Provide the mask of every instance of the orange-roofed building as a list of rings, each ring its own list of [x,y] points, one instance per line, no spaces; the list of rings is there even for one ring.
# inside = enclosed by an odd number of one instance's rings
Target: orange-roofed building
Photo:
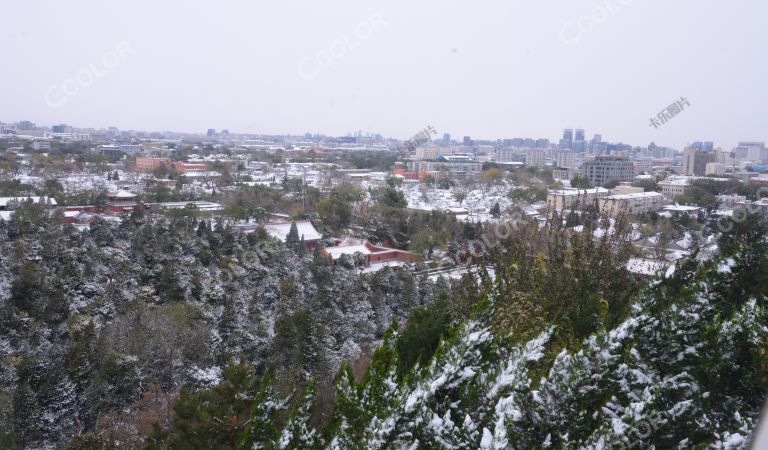
[[[196,172],[203,171],[208,171],[208,165],[204,163],[195,163],[177,162],[173,165],[178,173],[184,174],[190,171]]]
[[[172,166],[172,162],[170,158],[142,157],[137,157],[135,161],[135,166],[137,171],[142,172],[152,172],[162,167],[171,168]]]

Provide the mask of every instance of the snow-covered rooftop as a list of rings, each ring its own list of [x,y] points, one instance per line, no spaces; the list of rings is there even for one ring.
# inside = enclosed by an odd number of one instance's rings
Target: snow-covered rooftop
[[[648,192],[642,192],[626,194],[621,194],[613,195],[606,197],[607,199],[622,200],[630,200],[642,198],[665,197],[661,193],[653,191]]]
[[[312,241],[321,239],[322,235],[315,229],[311,222],[307,221],[297,221],[295,223],[297,227],[299,237],[303,237],[305,241]],[[288,233],[289,233],[292,223],[270,223],[265,226],[266,231],[273,237],[283,242],[286,242]]]
[[[109,193],[109,197],[118,198],[132,198],[136,197],[136,195],[132,193],[125,190],[118,190],[117,192],[113,192]]]
[[[331,257],[331,258],[335,260],[339,258],[345,254],[351,256],[358,252],[367,255],[372,253],[364,244],[357,244],[355,245],[347,245],[328,247],[325,249]]]
[[[696,211],[700,209],[701,208],[697,206],[683,205],[674,204],[676,205],[666,205],[662,208],[667,211],[689,212]]]
[[[569,189],[549,190],[548,193],[553,195],[570,196],[576,196],[594,194],[605,193],[609,193],[609,190],[601,187],[585,189],[577,189],[573,188]]]

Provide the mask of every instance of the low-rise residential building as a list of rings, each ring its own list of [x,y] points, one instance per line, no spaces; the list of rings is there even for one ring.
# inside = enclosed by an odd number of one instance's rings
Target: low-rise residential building
[[[454,152],[449,148],[442,147],[430,145],[416,148],[415,153],[415,160],[436,160],[440,156],[445,156],[450,155]]]
[[[610,194],[608,189],[599,187],[590,189],[572,189],[552,190],[548,191],[547,200],[547,206],[558,211],[571,208],[577,204],[580,205],[591,204],[597,199],[608,196]]]
[[[664,215],[668,217],[678,217],[686,215],[692,218],[696,217],[701,208],[697,206],[687,205],[681,205],[675,204],[673,205],[666,205],[662,207],[662,211],[659,215]]]
[[[479,175],[482,170],[482,163],[470,161],[410,161],[408,164],[408,171],[413,172],[436,172],[443,176],[456,179],[470,178]]]
[[[745,210],[749,213],[754,214],[759,214],[764,217],[768,217],[768,198],[764,197],[756,201],[747,200],[736,202],[734,206],[734,210]]]
[[[39,151],[47,151],[51,149],[51,146],[49,141],[45,140],[35,140],[32,145],[34,150]]]
[[[670,177],[658,183],[658,184],[661,189],[663,194],[669,198],[673,198],[684,194],[686,190],[690,184],[688,178],[689,177]]]
[[[687,193],[691,186],[693,186],[693,182],[697,180],[706,180],[716,182],[726,182],[730,180],[728,178],[706,177],[680,176],[671,176],[666,179],[659,182],[658,184],[663,194],[669,198],[673,198]]]
[[[640,193],[644,192],[644,188],[640,187],[636,187],[628,184],[621,184],[610,190],[610,195],[620,195]]]
[[[416,254],[402,250],[373,245],[366,240],[362,239],[348,238],[336,241],[336,245],[327,247],[322,250],[322,254],[331,261],[335,262],[345,255],[353,261],[359,264],[376,268],[390,267],[396,270],[400,266],[417,262],[420,258]]]
[[[629,214],[639,214],[660,209],[667,201],[664,195],[658,192],[635,192],[635,193],[612,195],[599,199],[601,212],[605,212],[614,217],[622,213]]]

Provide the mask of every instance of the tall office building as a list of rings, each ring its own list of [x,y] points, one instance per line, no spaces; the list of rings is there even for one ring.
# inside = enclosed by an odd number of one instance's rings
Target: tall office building
[[[568,149],[572,148],[573,142],[573,129],[567,128],[563,130],[563,136],[561,140],[560,141],[560,147],[563,148],[568,148]]]
[[[589,141],[588,146],[589,150],[594,154],[598,154],[599,153],[595,150],[601,150],[602,140],[602,136],[599,134],[595,134],[591,140]]]
[[[443,144],[448,145],[450,144],[451,140],[451,135],[448,133],[444,133],[443,136],[442,140]]]
[[[585,141],[585,130],[583,129],[577,128],[575,131],[575,136],[574,140],[577,141]]]
[[[683,171],[685,175],[692,176],[702,176],[706,175],[706,165],[709,163],[716,162],[714,153],[710,151],[703,151],[693,147],[688,147],[683,154]]]
[[[17,125],[17,130],[20,131],[29,131],[34,129],[35,128],[35,124],[29,121],[19,121]]]
[[[216,133],[216,130],[214,129],[208,129],[207,132],[207,137],[215,137]]]
[[[611,156],[602,156],[584,163],[583,168],[584,176],[588,178],[593,186],[601,186],[611,181],[626,182],[632,181],[634,174],[634,163],[628,159]]]
[[[714,146],[713,142],[709,141],[694,141],[690,146],[690,148],[693,148],[700,151],[707,152],[712,152],[714,148]]]
[[[464,138],[461,142],[465,145],[468,146],[472,145],[472,138],[471,138],[468,136],[464,136]]]

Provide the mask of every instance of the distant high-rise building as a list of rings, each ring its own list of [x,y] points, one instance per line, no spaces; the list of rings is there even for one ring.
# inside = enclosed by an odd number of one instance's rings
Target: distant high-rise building
[[[60,125],[56,125],[52,126],[52,132],[55,133],[71,133],[73,128],[65,124],[58,124]]]
[[[442,138],[442,142],[447,145],[448,144],[450,144],[451,139],[451,135],[448,133],[444,133]]]
[[[737,147],[734,150],[734,155],[735,159],[740,160],[756,161],[763,162],[768,160],[768,151],[765,146],[765,142],[739,142]]]
[[[700,151],[709,152],[713,151],[714,147],[714,146],[713,142],[709,141],[694,141],[690,146],[690,148],[693,148]]]
[[[35,129],[35,124],[29,121],[19,121],[17,125],[17,131],[30,131],[34,129]]]
[[[634,174],[634,163],[628,159],[610,156],[602,156],[584,163],[583,168],[584,176],[589,179],[593,186],[602,186],[611,181],[626,182],[632,181]]]
[[[706,175],[706,165],[709,163],[715,162],[715,154],[710,151],[703,151],[693,147],[688,147],[683,154],[683,171],[685,175],[694,176],[702,176]]]
[[[591,140],[589,142],[588,147],[593,154],[597,154],[601,153],[602,147],[602,136],[599,134],[595,134]]]
[[[576,152],[580,153],[584,153],[586,151],[587,143],[585,139],[585,130],[580,128],[575,130],[574,140],[570,148]]]
[[[116,127],[108,127],[107,132],[106,130],[105,136],[110,139],[114,139],[119,138],[121,134],[118,128]]]
[[[207,130],[207,136],[210,137],[215,137],[216,133],[216,130],[211,128]]]
[[[573,139],[574,130],[570,128],[566,128],[563,132],[563,139],[572,143]]]
[[[572,148],[573,140],[573,129],[567,128],[563,130],[563,136],[560,142],[560,147],[563,148],[568,148],[568,149]]]
[[[471,136],[464,136],[463,139],[463,145],[467,146],[471,146],[472,145],[472,141],[470,137]]]
[[[575,135],[574,140],[577,141],[585,141],[585,130],[583,129],[577,128],[575,131]]]

